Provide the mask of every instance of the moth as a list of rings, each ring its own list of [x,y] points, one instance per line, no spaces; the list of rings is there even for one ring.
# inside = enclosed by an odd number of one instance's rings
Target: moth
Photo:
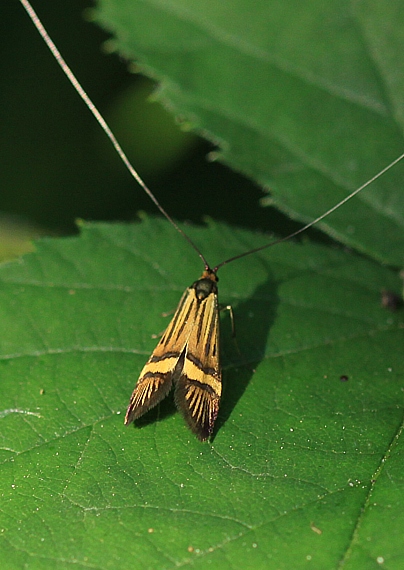
[[[116,151],[133,177],[163,215],[191,246],[202,260],[205,268],[200,278],[185,290],[171,321],[141,372],[130,399],[125,419],[126,426],[140,417],[160,402],[173,388],[175,402],[190,428],[200,440],[207,440],[212,434],[219,409],[222,392],[222,379],[220,363],[219,332],[218,281],[217,273],[220,267],[248,255],[250,255],[298,235],[325,218],[356,195],[404,158],[403,154],[373,177],[323,214],[288,236],[235,256],[224,261],[212,269],[194,242],[175,222],[165,210],[131,164],[111,130],[66,63],[37,16],[28,0],[20,0],[38,31],[71,83],[109,138]]]
[[[168,394],[174,384],[175,388],[174,395],[176,406],[182,413],[189,427],[201,441],[205,440],[211,435],[218,412],[222,389],[222,382],[219,355],[219,320],[217,286],[218,279],[215,270],[206,269],[200,278],[186,289],[171,321],[148,361],[143,368],[130,400],[125,419],[126,426],[156,405]]]

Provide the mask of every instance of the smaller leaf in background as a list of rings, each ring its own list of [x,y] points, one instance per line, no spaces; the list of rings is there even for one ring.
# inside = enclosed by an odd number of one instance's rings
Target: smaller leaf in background
[[[242,172],[270,191],[270,202],[295,219],[306,222],[318,217],[400,155],[404,148],[400,116],[400,86],[404,72],[402,62],[383,55],[402,52],[402,13],[390,5],[384,17],[380,19],[380,4],[371,1],[354,5],[316,2],[275,2],[240,0],[229,4],[206,0],[192,4],[179,0],[163,2],[99,0],[95,16],[105,29],[112,32],[117,50],[134,61],[144,73],[159,81],[158,95],[162,102],[193,125],[194,130],[217,144],[219,157],[234,169]],[[404,266],[403,251],[404,201],[402,187],[404,164],[398,164],[393,170],[323,222],[320,227],[335,238],[379,260],[400,267]],[[391,33],[385,34],[384,21]]]

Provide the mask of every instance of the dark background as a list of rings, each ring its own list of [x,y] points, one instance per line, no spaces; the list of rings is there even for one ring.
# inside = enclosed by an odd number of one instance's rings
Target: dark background
[[[0,15],[2,55],[0,59],[1,89],[0,94],[1,154],[0,165],[1,171],[0,212],[37,224],[47,233],[65,234],[75,232],[75,219],[100,220],[132,220],[140,210],[156,214],[155,206],[131,178],[111,148],[104,134],[66,79],[40,38],[18,0],[1,3]],[[128,64],[115,54],[108,55],[104,49],[109,36],[84,18],[90,15],[82,0],[37,2],[34,6],[56,44],[86,90],[108,120],[134,164],[168,212],[177,219],[201,223],[206,215],[247,227],[285,234],[294,228],[283,217],[259,206],[259,200],[263,193],[258,187],[219,163],[207,160],[207,155],[214,147],[188,133],[183,134],[158,103],[146,102],[147,94],[153,91],[153,86],[137,75],[128,72]]]

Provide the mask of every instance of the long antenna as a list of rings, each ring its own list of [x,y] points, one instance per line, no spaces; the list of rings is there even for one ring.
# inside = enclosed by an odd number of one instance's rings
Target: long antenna
[[[210,270],[210,267],[201,251],[192,240],[177,224],[160,204],[157,199],[133,166],[107,123],[81,85],[70,68],[67,64],[56,46],[48,34],[41,21],[32,6],[29,0],[20,0],[21,3],[49,49],[76,91],[93,115],[111,142],[114,148],[121,159],[132,176],[153,202],[162,214],[187,241],[196,252],[204,264],[206,270]],[[382,176],[389,170],[404,158],[404,153],[403,153],[361,186],[352,192],[342,200],[324,213],[298,230],[287,236],[253,249],[237,255],[226,260],[217,265],[212,271],[217,273],[218,269],[231,262],[258,252],[296,236],[313,226],[322,220]]]
[[[292,233],[287,236],[253,249],[230,258],[222,262],[215,267],[213,271],[215,272],[223,266],[233,261],[254,253],[258,252],[294,237],[305,231],[323,219],[343,205],[368,186],[383,175],[404,158],[404,153],[403,153],[370,179],[324,213],[298,230]]]
[[[93,102],[81,85],[71,69],[50,37],[32,6],[29,0],[19,0],[22,4],[36,28],[59,65],[76,91],[93,115],[111,142],[114,148],[131,175],[138,183],[164,216],[174,227],[188,242],[197,253],[208,271],[209,265],[200,250],[192,240],[177,224],[160,204],[157,199],[133,166],[104,118],[98,110]]]

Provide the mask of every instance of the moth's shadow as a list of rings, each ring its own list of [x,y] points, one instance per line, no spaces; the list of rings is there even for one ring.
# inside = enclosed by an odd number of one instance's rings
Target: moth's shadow
[[[265,356],[267,346],[271,328],[275,320],[279,303],[277,282],[269,274],[267,280],[258,286],[248,298],[233,307],[235,322],[235,342],[232,337],[229,325],[222,321],[221,326],[222,331],[221,338],[224,389],[219,414],[216,421],[213,439],[231,415],[237,403],[244,393],[254,373],[254,368]]]
[[[232,335],[230,319],[221,316],[221,334],[220,339],[224,386],[219,412],[211,442],[231,415],[238,401],[242,396],[254,374],[254,367],[264,358],[270,330],[275,319],[279,302],[277,293],[278,285],[266,267],[268,277],[264,283],[256,287],[254,291],[247,299],[236,304],[232,307],[234,312],[235,339]],[[141,428],[153,423],[162,421],[178,412],[173,400],[173,390],[168,397],[163,399],[157,406],[135,421],[136,428]]]
[[[144,427],[154,423],[163,421],[164,419],[176,414],[178,411],[175,405],[173,395],[175,391],[171,390],[167,397],[162,400],[158,405],[148,411],[142,416],[134,421],[134,425],[136,429]]]

